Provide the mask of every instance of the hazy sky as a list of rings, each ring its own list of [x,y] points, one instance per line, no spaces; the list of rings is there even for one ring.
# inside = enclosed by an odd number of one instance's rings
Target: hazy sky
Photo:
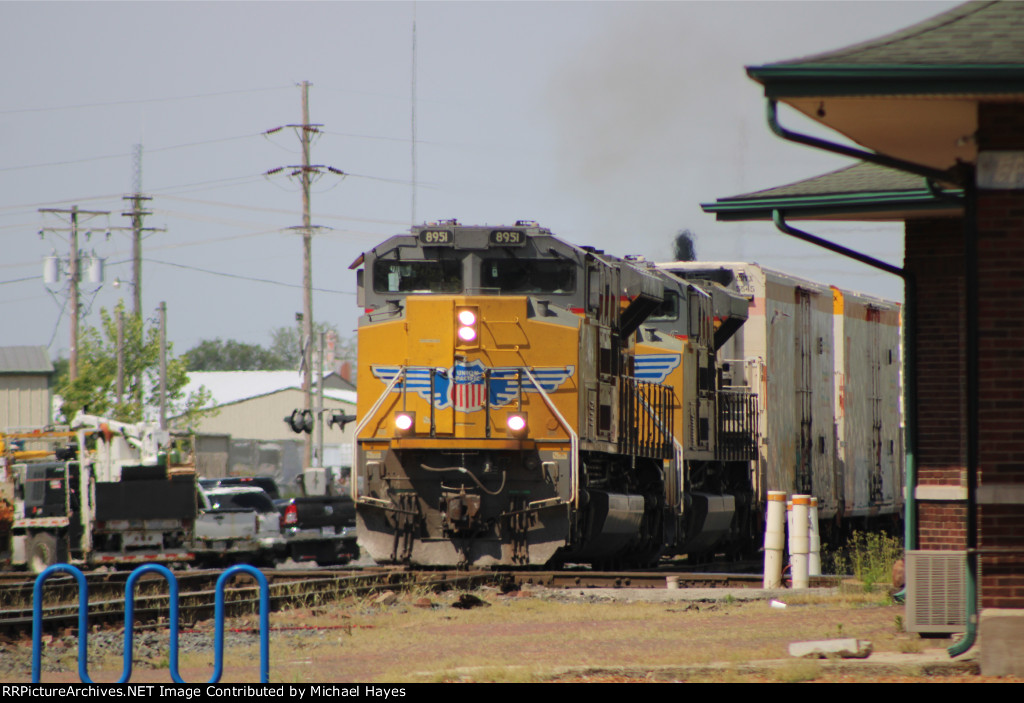
[[[409,226],[413,216],[412,124],[413,24],[416,28],[416,221],[456,218],[467,224],[536,220],[570,242],[665,260],[678,229],[694,230],[700,259],[752,260],[809,278],[887,297],[901,297],[900,281],[778,234],[770,223],[719,224],[698,204],[806,178],[850,162],[778,140],[765,126],[763,94],[743,68],[832,49],[893,31],[955,6],[956,2],[763,2],[70,2],[0,2],[0,61],[5,68],[0,95],[0,319],[0,345],[49,345],[52,357],[67,356],[69,329],[65,285],[44,286],[41,263],[52,251],[69,256],[65,232],[41,231],[67,226],[67,218],[41,214],[40,207],[110,211],[82,223],[96,232],[80,248],[107,260],[104,286],[85,286],[86,324],[97,325],[99,309],[131,298],[129,287],[111,285],[131,278],[129,235],[106,227],[127,227],[125,195],[134,190],[133,145],[142,144],[142,188],[152,212],[145,225],[164,229],[144,240],[143,305],[148,317],[166,300],[169,336],[179,354],[204,339],[220,338],[267,344],[271,328],[292,324],[301,307],[301,238],[290,229],[302,223],[299,183],[268,170],[301,163],[298,137],[288,129],[264,137],[266,129],[301,122],[300,82],[310,80],[310,121],[324,126],[312,149],[312,161],[350,174],[323,176],[313,190],[314,254],[314,317],[350,334],[356,325],[355,276],[347,267],[361,252]],[[806,228],[898,264],[903,259],[901,226],[814,222]],[[795,115],[785,114],[783,124],[809,130]]]

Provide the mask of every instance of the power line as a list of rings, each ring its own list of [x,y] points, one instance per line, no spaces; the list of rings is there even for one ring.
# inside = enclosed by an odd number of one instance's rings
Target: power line
[[[157,260],[146,258],[145,261],[158,264],[195,271],[222,277],[269,284],[293,288],[303,288],[303,284],[296,284],[273,280],[215,271],[198,267],[170,262]],[[346,295],[356,295],[351,291],[343,291],[313,287],[311,290],[318,292]]]
[[[169,195],[163,195],[163,199],[175,200],[218,207],[243,209],[249,211],[272,213],[278,214],[293,215],[295,211],[279,208],[272,208],[200,199]],[[374,224],[381,224],[397,226],[403,226],[407,224],[404,220],[391,220],[355,217],[349,216],[323,214],[317,218],[344,220]],[[173,213],[175,211],[159,210],[164,213]]]
[[[13,279],[4,281],[0,281],[0,285],[10,284],[23,282],[33,280],[38,280],[38,276],[23,277],[25,278]]]
[[[72,165],[107,160],[124,158],[134,154],[118,153],[63,161],[34,164],[27,164],[0,168],[0,172],[8,172],[58,166]],[[166,146],[148,150],[150,153],[176,150],[180,149],[252,138],[262,136],[257,134],[242,135]]]
[[[24,165],[0,168],[0,172],[8,172],[38,168],[70,165],[122,158],[129,156],[126,152],[117,154],[106,155],[73,160]]]
[[[172,190],[183,189],[181,192],[190,192],[194,190],[205,190],[209,186],[226,187],[230,185],[242,185],[248,183],[252,183],[262,179],[262,175],[248,175],[223,179],[218,179],[174,186],[168,186],[160,188],[152,188],[152,192],[160,192]]]
[[[116,106],[178,101],[232,95],[282,90],[292,86],[278,86],[274,87],[228,91],[159,98],[132,99],[115,101],[35,108],[23,108],[0,111],[0,115],[32,113],[78,109]]]

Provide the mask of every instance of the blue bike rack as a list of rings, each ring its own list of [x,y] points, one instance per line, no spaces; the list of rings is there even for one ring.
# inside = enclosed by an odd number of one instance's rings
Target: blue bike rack
[[[88,674],[87,647],[88,629],[88,590],[84,574],[77,567],[67,564],[54,564],[40,573],[35,582],[33,592],[33,630],[32,683],[40,683],[42,642],[42,596],[44,583],[51,576],[59,572],[69,573],[77,580],[79,592],[78,627],[78,665],[80,682],[94,684]],[[170,570],[160,564],[146,564],[134,570],[127,580],[125,594],[124,659],[122,674],[117,683],[128,683],[132,672],[135,587],[143,574],[153,572],[161,574],[169,584],[170,619],[170,639],[169,670],[174,683],[185,684],[178,671],[179,593],[177,580]],[[214,649],[215,653],[214,672],[208,683],[218,683],[223,673],[224,625],[224,592],[227,582],[238,573],[245,572],[256,578],[260,587],[260,609],[261,683],[269,683],[269,586],[266,578],[257,568],[247,565],[236,565],[226,570],[217,580],[215,591],[215,632]]]

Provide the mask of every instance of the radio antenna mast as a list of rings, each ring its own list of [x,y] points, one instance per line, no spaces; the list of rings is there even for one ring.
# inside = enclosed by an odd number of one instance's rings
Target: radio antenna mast
[[[417,101],[417,47],[416,24],[416,4],[414,1],[413,6],[411,68],[411,169],[412,173],[411,182],[411,224],[415,225],[417,220],[416,216],[417,202],[417,136],[416,123]]]

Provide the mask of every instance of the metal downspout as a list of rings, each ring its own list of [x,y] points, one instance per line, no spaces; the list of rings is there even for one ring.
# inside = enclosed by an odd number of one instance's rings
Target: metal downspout
[[[946,649],[951,656],[957,656],[969,650],[976,638],[978,613],[977,602],[978,545],[977,534],[977,507],[976,500],[979,459],[978,388],[979,384],[978,363],[978,342],[979,334],[978,311],[978,291],[979,287],[976,212],[976,189],[971,178],[965,186],[964,247],[965,304],[966,311],[967,425],[966,431],[967,453],[967,538],[965,586],[966,626],[964,637]]]
[[[951,656],[956,656],[968,650],[975,642],[977,611],[976,582],[977,545],[975,500],[978,460],[977,389],[978,382],[977,355],[977,291],[976,192],[971,174],[961,169],[942,171],[885,155],[845,146],[785,129],[778,123],[776,99],[767,99],[767,121],[772,132],[786,140],[922,176],[927,179],[929,189],[936,193],[934,181],[956,183],[964,189],[965,278],[967,342],[966,360],[967,392],[967,459],[968,499],[967,503],[966,628],[965,637],[947,649]],[[906,545],[916,545],[916,467],[912,450],[916,452],[917,428],[916,407],[907,400],[916,398],[916,360],[909,355],[916,352],[916,329],[911,323],[914,308],[907,304],[906,379],[904,401],[907,412],[906,503],[905,533],[908,537]],[[773,211],[773,219],[782,231],[872,266],[871,258],[785,225],[780,211]],[[878,261],[882,269],[903,277],[907,284],[906,302],[916,304],[916,286],[909,273]],[[913,384],[914,394],[909,393]]]

